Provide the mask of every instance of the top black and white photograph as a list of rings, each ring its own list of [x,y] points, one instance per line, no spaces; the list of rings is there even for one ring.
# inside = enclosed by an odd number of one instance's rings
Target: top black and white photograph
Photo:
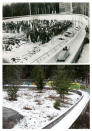
[[[9,63],[16,64],[14,63],[23,64],[21,63],[28,64],[42,64],[46,63],[46,64],[50,63],[50,64],[77,63],[89,63],[89,32],[90,28],[89,23],[89,15],[90,17],[89,8],[89,3],[63,3],[65,2],[57,3],[20,3],[16,2],[18,3],[3,3],[2,29],[3,37],[2,47],[3,53],[3,63]]]

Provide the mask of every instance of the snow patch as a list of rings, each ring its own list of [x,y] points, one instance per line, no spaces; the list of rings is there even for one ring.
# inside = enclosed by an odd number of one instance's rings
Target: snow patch
[[[40,93],[36,90],[27,89],[27,88],[25,89],[19,89],[18,94],[17,92],[18,96],[17,101],[10,101],[5,98],[8,97],[8,96],[6,91],[3,91],[3,98],[4,96],[3,102],[3,106],[6,107],[11,108],[17,111],[25,117],[16,125],[13,127],[16,129],[20,128],[25,129],[36,129],[41,128],[45,126],[52,120],[56,119],[57,117],[65,112],[74,104],[79,100],[80,97],[81,96],[75,93],[71,92],[70,93],[69,95],[64,95],[69,99],[66,99],[66,102],[71,103],[66,106],[63,106],[63,104],[61,104],[60,110],[56,110],[53,106],[55,99],[51,98],[50,96],[56,97],[60,97],[59,96],[55,90],[50,90],[44,89],[42,93]],[[29,109],[28,110],[26,109],[25,108],[25,107]]]

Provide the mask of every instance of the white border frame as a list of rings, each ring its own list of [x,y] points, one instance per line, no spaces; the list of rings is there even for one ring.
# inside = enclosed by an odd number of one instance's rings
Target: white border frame
[[[92,43],[92,36],[91,38],[92,34],[92,24],[91,26],[92,18],[92,1],[90,0],[9,0],[10,1],[8,2],[8,0],[4,0],[0,0],[0,44],[1,42],[0,47],[0,101],[1,99],[0,104],[0,129],[3,130],[2,127],[2,100],[3,102],[2,97],[2,65],[3,67],[2,58],[2,6],[5,1],[5,3],[13,2],[11,3],[16,2],[26,2],[24,3],[31,2],[35,2],[33,3],[40,2],[88,2],[90,3],[90,95],[91,97],[92,95],[92,88],[91,90],[92,83],[91,78],[92,80],[92,57],[91,59],[92,53],[92,46],[91,41]],[[92,116],[92,110],[91,112],[92,107],[91,104],[92,106],[92,101],[90,96],[90,117]],[[21,131],[24,129],[8,129],[8,130],[12,131],[10,130],[17,131]],[[87,129],[91,131],[92,127],[92,122],[91,124],[92,118],[90,118],[90,125],[90,129]],[[67,64],[70,65],[89,65],[89,64],[84,64],[86,63],[81,64],[77,64],[77,63],[75,64]],[[23,130],[25,131],[32,130],[30,129],[25,129]],[[75,131],[76,130],[78,129],[71,129]],[[39,131],[43,129],[38,129]],[[84,131],[88,130],[86,129],[84,129]],[[17,65],[22,65],[23,64],[19,64]],[[52,65],[50,64],[45,64],[48,65]],[[9,65],[13,65],[12,64],[9,64]],[[37,129],[33,130],[35,131]],[[46,129],[45,129],[46,131],[48,130]],[[68,131],[70,129],[66,130]],[[81,129],[78,130],[81,131]],[[14,65],[15,65],[17,64],[13,64]],[[52,64],[55,65],[57,64]],[[8,65],[7,63],[6,65]],[[64,65],[63,63],[62,65]],[[65,65],[67,65],[66,63]],[[51,128],[50,130],[52,130]],[[60,130],[62,130],[61,128]]]

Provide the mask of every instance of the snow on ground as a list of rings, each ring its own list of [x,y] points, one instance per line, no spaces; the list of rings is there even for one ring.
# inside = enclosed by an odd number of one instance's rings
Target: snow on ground
[[[11,51],[4,51],[3,53],[3,57],[5,58],[12,63],[14,62],[10,59],[15,58],[17,59],[16,62],[16,63],[20,62],[21,63],[26,63],[24,62],[28,63],[30,62],[30,58],[32,59],[33,56],[37,56],[40,52],[40,54],[44,54],[44,52],[46,52],[58,44],[58,40],[59,42],[58,38],[62,38],[62,35],[57,35],[59,36],[55,36],[48,42],[49,43],[41,44],[41,42],[34,43],[30,41],[29,42],[23,41],[21,40],[18,47],[17,45],[13,46]],[[62,42],[66,41],[66,42],[71,38],[66,37],[64,41],[63,39]],[[7,33],[2,34],[4,35],[4,39],[3,37],[4,40],[7,36]],[[10,33],[8,34],[11,36],[12,36]],[[16,35],[18,35],[17,33]]]
[[[81,114],[85,112],[85,110],[87,107],[90,97],[88,92],[83,91],[79,90],[82,94],[83,96],[82,100],[75,106],[75,108],[71,109],[73,110],[66,115],[63,119],[61,119],[63,120],[58,123],[53,127],[52,126],[52,130],[55,129],[53,130],[57,129],[56,130],[60,129],[65,130],[66,129],[70,129],[70,128],[79,117]],[[71,121],[70,119],[71,117]],[[65,124],[66,123],[68,124]]]
[[[42,93],[40,93],[36,90],[32,90],[27,88],[25,89],[19,89],[18,93],[18,97],[17,101],[9,101],[7,98],[7,92],[5,91],[3,91],[3,106],[9,108],[11,108],[17,111],[25,117],[13,128],[31,129],[35,129],[44,127],[46,125],[52,120],[56,119],[57,117],[65,112],[78,101],[80,97],[79,95],[72,92],[71,91],[69,95],[66,95],[65,103],[67,104],[61,103],[60,110],[55,109],[53,106],[54,103],[56,98],[59,97],[59,93],[58,95],[55,90],[48,90],[44,89]]]
[[[13,21],[13,22],[25,20],[25,21],[28,20],[32,20],[36,19],[45,20],[43,19],[52,20],[52,19],[55,20],[53,19],[60,20],[70,20],[74,21],[72,20],[76,21],[75,20],[79,23],[80,21],[80,23],[84,23],[84,24],[88,25],[89,21],[89,20],[88,16],[87,16],[80,14],[68,14],[64,13],[66,14],[61,13],[59,14],[42,14],[40,15],[36,14],[38,15],[25,16],[19,17],[8,19],[3,20],[3,22],[8,22]]]
[[[85,47],[84,45],[83,50],[78,61],[78,63],[89,63],[89,44],[85,44]]]
[[[47,52],[53,48],[54,47],[61,43],[62,44],[66,43],[74,37],[77,32],[73,27],[69,27],[71,28],[68,28],[68,31],[72,32],[74,35],[70,37],[65,37],[64,34],[61,34],[57,36],[54,36],[48,43],[42,44],[40,43],[42,42],[38,42],[34,43],[30,41],[27,42],[27,41],[20,40],[20,43],[18,45],[16,44],[10,48],[12,48],[12,50],[10,51],[3,51],[3,58],[4,58],[10,62],[13,63],[30,63],[30,60],[34,60],[33,61],[39,56],[41,56],[46,52]],[[9,34],[7,33],[3,33],[3,40],[5,40],[9,37],[13,37],[16,38],[20,37],[21,40],[21,37],[23,37],[23,34],[18,34],[16,33],[15,35],[10,33]],[[12,58],[16,58],[16,61],[12,61]],[[59,38],[63,38],[63,40],[59,40]],[[25,39],[25,34],[24,37]]]
[[[76,54],[78,51],[84,38],[86,33],[85,30],[85,26],[82,25],[82,27],[79,27],[79,30],[74,29],[76,30],[74,30],[75,34],[73,38],[72,39],[68,39],[70,40],[66,43],[69,48],[69,52],[70,54],[67,59],[63,62],[61,61],[57,63],[62,63],[60,62],[64,63],[68,63],[72,62],[76,55]],[[52,59],[49,59],[48,63],[56,63],[57,61],[57,56],[62,52],[58,52],[58,54],[54,55],[55,56],[50,58]]]
[[[43,20],[45,19],[50,20],[54,19],[53,20],[55,19],[60,20],[72,20],[73,22],[76,21],[74,25],[75,26],[82,25],[80,24],[88,25],[88,17],[84,16],[85,15],[71,14],[50,14],[44,15],[40,14],[42,15],[34,15],[30,17],[31,16],[27,16],[15,18],[7,19],[3,20],[3,22],[8,22],[13,21],[13,22],[25,20],[32,20],[37,19]],[[32,45],[32,43],[27,44],[29,43],[26,42],[26,43],[24,42],[22,43],[25,43],[25,46],[22,46],[25,48],[19,49],[19,51],[14,52],[14,50],[11,54],[11,52],[5,52],[3,53],[3,57],[5,58],[12,63],[14,63],[10,60],[13,56],[14,59],[14,57],[18,57],[18,60],[17,58],[16,63],[30,63],[30,57],[32,57],[32,55],[36,55],[36,53],[35,53],[32,51],[30,50],[32,49],[30,45],[29,47],[30,44]],[[47,50],[46,48],[43,48],[43,52]],[[42,51],[38,48],[38,50],[37,48],[38,52],[40,52]],[[51,46],[54,44],[53,39],[52,42]],[[21,53],[22,52],[24,53],[23,57]],[[4,33],[3,36],[8,35]],[[47,47],[50,49],[50,48],[48,45]],[[54,42],[57,43],[57,42],[58,41]],[[44,44],[47,45],[47,44],[48,43]],[[39,53],[37,53],[38,56]],[[18,51],[18,48],[17,49]]]
[[[27,42],[21,41],[20,44],[22,46],[16,47],[17,46],[13,47],[13,51],[9,52],[11,51],[3,52],[3,57],[5,60],[6,58],[8,62],[15,63],[30,63],[30,59],[31,61],[33,56],[33,60],[34,61],[35,59],[34,58],[38,58],[36,56],[40,57],[39,56],[40,53],[41,55],[45,52],[51,49],[51,47],[52,47],[56,44],[57,46],[58,42],[58,39],[54,38],[56,39],[53,39],[49,42],[43,45],[39,44],[41,43],[36,43],[36,46],[35,44],[31,42]],[[75,26],[79,26],[79,25],[83,26],[80,24],[88,25],[88,18],[86,18],[86,17],[82,15],[80,15],[76,14],[78,15],[73,14],[75,15],[71,14],[73,15],[70,14],[66,15],[68,14],[63,15],[65,14],[61,15],[62,14],[56,15],[52,15],[53,14],[49,15],[39,15],[28,17],[30,16],[25,17],[15,18],[3,20],[4,22],[15,21],[13,22],[25,20],[30,20],[30,18],[33,19],[39,19],[43,20],[45,19],[50,20],[54,19],[61,20],[72,20],[73,22],[76,21],[74,25]],[[3,33],[3,37],[6,37],[8,34],[7,33]],[[16,58],[16,61],[14,62],[10,59],[12,58]],[[69,38],[65,38],[67,43],[68,40],[69,42]],[[65,40],[61,41],[61,43],[66,43],[63,41]],[[8,35],[11,36],[11,34]],[[62,37],[62,36],[63,35],[59,36]],[[17,36],[19,35],[18,33]],[[75,49],[75,46],[74,47]],[[84,59],[83,60],[84,62]]]

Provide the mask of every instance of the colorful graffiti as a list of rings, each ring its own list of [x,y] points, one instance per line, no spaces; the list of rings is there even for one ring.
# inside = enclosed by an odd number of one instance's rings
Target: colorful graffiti
[[[35,82],[31,82],[27,81],[22,83],[24,84],[23,85],[31,86],[36,85]]]
[[[70,89],[78,89],[85,90],[86,89],[86,85],[85,85],[78,83],[73,83],[70,85]]]
[[[70,89],[80,89],[80,83],[73,83],[70,85]]]
[[[52,88],[54,85],[54,81],[46,81],[45,83],[45,87],[48,88]]]

